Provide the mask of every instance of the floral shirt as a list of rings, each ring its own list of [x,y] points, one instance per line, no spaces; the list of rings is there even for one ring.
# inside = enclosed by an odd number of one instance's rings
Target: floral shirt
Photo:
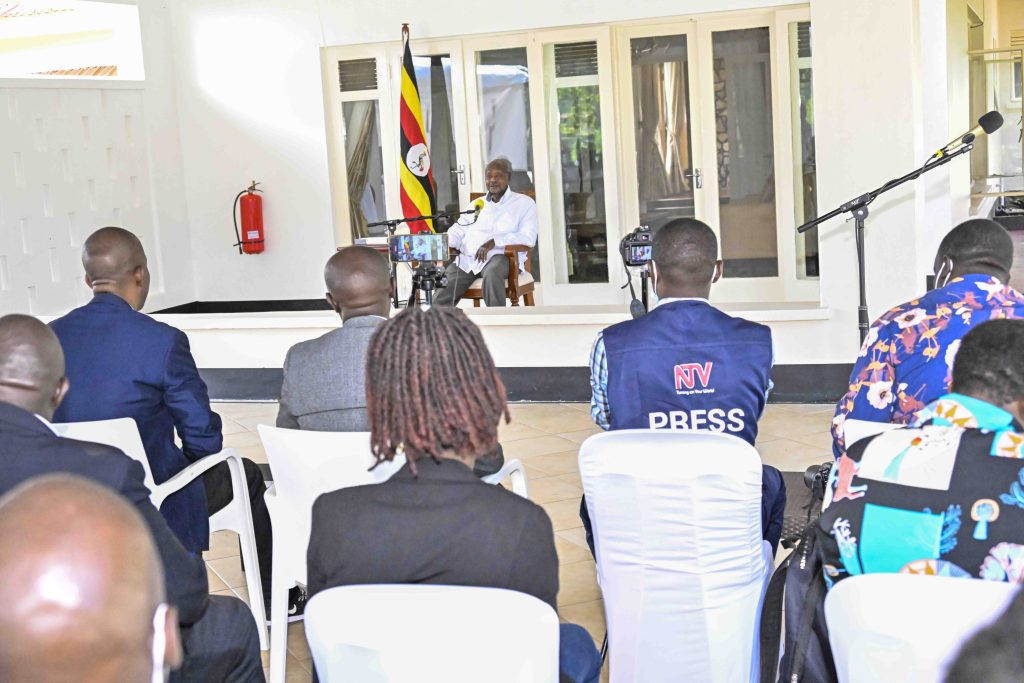
[[[826,582],[830,586],[848,576],[869,573],[903,573],[975,578],[1024,584],[1024,428],[1008,411],[978,399],[953,393],[943,396],[921,412],[921,421],[913,427],[893,430],[854,443],[833,469],[825,495],[828,506],[816,524]]]
[[[904,424],[913,423],[924,407],[948,391],[953,363],[961,338],[974,326],[994,318],[1024,318],[1024,295],[993,277],[985,275],[966,275],[953,280],[946,286],[888,311],[875,322],[870,329],[852,371],[848,392],[839,400],[832,426],[834,457],[839,458],[845,451],[844,421],[848,419]]]

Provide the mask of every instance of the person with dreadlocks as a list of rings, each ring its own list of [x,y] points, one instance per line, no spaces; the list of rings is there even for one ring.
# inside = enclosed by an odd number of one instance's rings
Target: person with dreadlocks
[[[407,463],[385,483],[347,488],[321,495],[314,504],[307,558],[309,596],[338,585],[420,583],[502,588],[530,594],[555,608],[559,584],[558,565],[551,522],[542,507],[499,486],[485,484],[472,471],[478,456],[496,449],[499,421],[510,419],[505,388],[479,331],[460,309],[450,307],[412,308],[379,325],[368,347],[366,385],[372,449],[379,463],[404,455]],[[560,638],[560,661],[563,680],[598,681],[601,661],[588,632],[576,625],[562,624]],[[437,400],[447,396],[461,396],[465,401]]]

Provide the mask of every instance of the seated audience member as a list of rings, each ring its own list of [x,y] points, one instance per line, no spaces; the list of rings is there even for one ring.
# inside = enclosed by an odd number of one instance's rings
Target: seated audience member
[[[538,227],[536,204],[530,197],[513,191],[509,187],[512,170],[511,163],[503,157],[489,162],[485,170],[485,183],[488,191],[481,211],[475,217],[465,216],[448,230],[449,247],[460,250],[458,256],[447,266],[446,273],[448,286],[435,290],[434,304],[440,306],[455,306],[478,277],[483,279],[484,302],[489,306],[506,306],[506,281],[509,275],[509,264],[504,252],[506,246],[519,244],[533,247],[537,243]],[[519,254],[520,271],[524,268],[525,254]]]
[[[161,484],[194,461],[222,450],[221,417],[211,410],[206,385],[199,375],[185,333],[139,312],[148,297],[150,276],[142,244],[134,234],[121,228],[109,227],[95,231],[85,242],[82,257],[86,284],[95,293],[91,302],[50,323],[63,346],[71,388],[55,415],[57,422],[79,422],[129,417],[136,420],[155,482]],[[228,466],[222,462],[180,491],[168,497],[160,510],[187,550],[198,553],[209,548],[209,516],[229,504],[233,494]],[[270,595],[272,531],[264,500],[265,482],[258,466],[245,459],[245,470],[264,594]],[[296,592],[293,608],[301,610],[301,598]],[[175,432],[181,440],[181,449],[175,443]]]
[[[722,261],[717,259],[717,238],[709,226],[691,217],[672,220],[655,233],[649,267],[657,302],[654,309],[642,317],[609,327],[597,336],[591,355],[592,418],[601,429],[698,429],[735,435],[753,445],[770,388],[774,351],[769,327],[729,315],[709,304],[710,286],[722,276]],[[775,551],[780,539],[786,498],[785,484],[778,470],[763,465],[762,502],[762,534]],[[584,499],[580,512],[593,551],[593,533]]]
[[[527,593],[556,608],[558,565],[551,522],[542,508],[502,487],[483,483],[472,473],[475,457],[496,447],[498,422],[508,418],[505,389],[479,331],[459,309],[435,307],[425,310],[414,306],[381,325],[370,344],[367,392],[373,451],[381,462],[403,453],[408,463],[384,483],[343,489],[320,496],[314,505],[307,561],[310,597],[331,587],[359,584],[422,583],[504,588]],[[588,635],[578,625],[562,624],[561,671],[573,681],[597,681],[601,660]],[[436,396],[458,396],[466,399],[455,402],[437,401]]]
[[[85,681],[92,683],[147,683],[164,680],[167,669],[181,665],[182,654],[174,607],[166,603],[160,562],[143,519],[125,500],[93,482],[70,475],[50,475],[29,481],[0,498],[0,599],[6,607],[0,613],[0,680],[10,683]]]
[[[918,425],[882,433],[853,443],[839,461],[825,498],[832,502],[816,523],[826,582],[830,585],[848,576],[870,573],[913,573],[976,578],[1017,583],[1024,581],[1024,344],[1024,320],[999,319],[976,326],[964,336],[953,368],[952,391],[921,411]]]
[[[1008,285],[1013,258],[1013,243],[1007,231],[996,222],[986,219],[971,219],[955,227],[940,243],[934,265],[937,288],[884,314],[870,328],[851,374],[848,391],[838,402],[832,429],[835,457],[841,456],[845,449],[844,423],[846,419],[905,424],[913,423],[924,407],[948,391],[952,365],[961,339],[972,327],[993,318],[1024,317],[1024,296]]]
[[[120,451],[110,446],[61,438],[49,428],[49,421],[68,389],[61,346],[51,330],[35,318],[23,315],[8,315],[0,318],[0,463],[0,496],[26,481],[42,475],[65,473],[88,478],[118,493],[138,511],[147,526],[158,551],[166,583],[167,601],[176,607],[185,653],[184,667],[171,678],[189,681],[263,681],[258,635],[250,610],[237,597],[209,596],[206,568],[201,557],[188,553],[151,502],[141,465]],[[19,539],[23,548],[33,536],[27,530]]]
[[[324,431],[370,431],[366,408],[366,350],[375,331],[387,318],[390,311],[391,276],[389,263],[383,255],[368,247],[351,245],[333,255],[325,267],[326,299],[343,320],[342,327],[313,340],[298,343],[289,350],[284,363],[284,377],[276,426],[284,428]],[[480,477],[499,471],[504,461],[500,446],[495,454],[479,458],[474,470]]]
[[[350,246],[335,253],[327,262],[324,273],[327,303],[342,318],[343,326],[314,339],[296,344],[289,350],[284,362],[284,377],[277,420],[277,427],[323,431],[369,431],[365,392],[366,351],[375,330],[387,319],[390,309],[391,274],[388,259],[367,246]]]
[[[1024,649],[1020,646],[1024,639],[1024,590],[1018,590],[1010,605],[993,623],[977,632],[964,644],[946,674],[945,683],[1020,683],[1024,669]]]

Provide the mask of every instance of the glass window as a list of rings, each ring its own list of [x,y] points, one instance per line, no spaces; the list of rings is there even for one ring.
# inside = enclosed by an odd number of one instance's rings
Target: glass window
[[[689,78],[687,58],[687,37],[683,35],[636,38],[631,41],[633,96],[640,223],[655,229],[674,218],[694,215],[694,195],[689,104]]]
[[[774,277],[779,275],[775,196],[771,76],[769,31],[767,27],[716,32],[712,34],[714,86],[714,102],[718,172],[721,255],[725,263],[723,276],[729,278]]]
[[[816,171],[815,156],[813,84],[812,79],[811,22],[791,22],[789,26],[789,44],[791,108],[793,125],[793,140],[795,225],[800,225],[817,217]],[[801,278],[810,278],[819,276],[818,247],[818,230],[817,226],[805,233],[796,235],[797,276]]]
[[[76,0],[62,0],[54,3],[24,2],[0,3],[0,77],[61,78],[98,78],[140,80],[144,79],[141,36],[138,6],[118,2],[95,2]]]
[[[385,219],[385,200],[383,180],[383,167],[380,134],[380,115],[377,100],[347,101],[342,104],[350,218],[354,239],[371,235],[383,235],[387,233],[385,225],[367,229],[367,224]]]
[[[510,186],[514,191],[532,193],[534,189],[533,154],[530,112],[529,73],[527,65],[527,51],[525,46],[501,49],[478,51],[476,69],[481,127],[480,132],[484,163],[499,157],[505,157],[511,162],[513,170]]]
[[[429,151],[433,178],[435,183],[437,211],[457,211],[461,208],[459,195],[456,147],[453,131],[453,98],[451,76],[451,57],[447,54],[414,56],[413,60],[423,117],[426,140]],[[436,229],[443,230],[449,227],[437,221]]]
[[[608,250],[603,167],[603,156],[597,50],[597,42],[586,42],[545,46],[546,66],[553,75],[554,96],[549,104],[549,125],[552,129],[552,156],[559,161],[556,172],[552,174],[553,196],[556,206],[556,220],[562,223],[555,228],[564,230],[565,266],[556,265],[559,281],[573,283],[608,283]]]

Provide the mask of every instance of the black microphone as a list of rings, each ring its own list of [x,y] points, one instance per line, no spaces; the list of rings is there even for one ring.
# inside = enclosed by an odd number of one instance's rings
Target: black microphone
[[[977,136],[983,134],[991,134],[1000,128],[1003,124],[1003,118],[998,111],[993,110],[981,116],[978,121],[978,125],[973,128],[965,134],[957,137],[935,153],[932,158],[940,158],[953,151],[960,146],[973,143]]]

